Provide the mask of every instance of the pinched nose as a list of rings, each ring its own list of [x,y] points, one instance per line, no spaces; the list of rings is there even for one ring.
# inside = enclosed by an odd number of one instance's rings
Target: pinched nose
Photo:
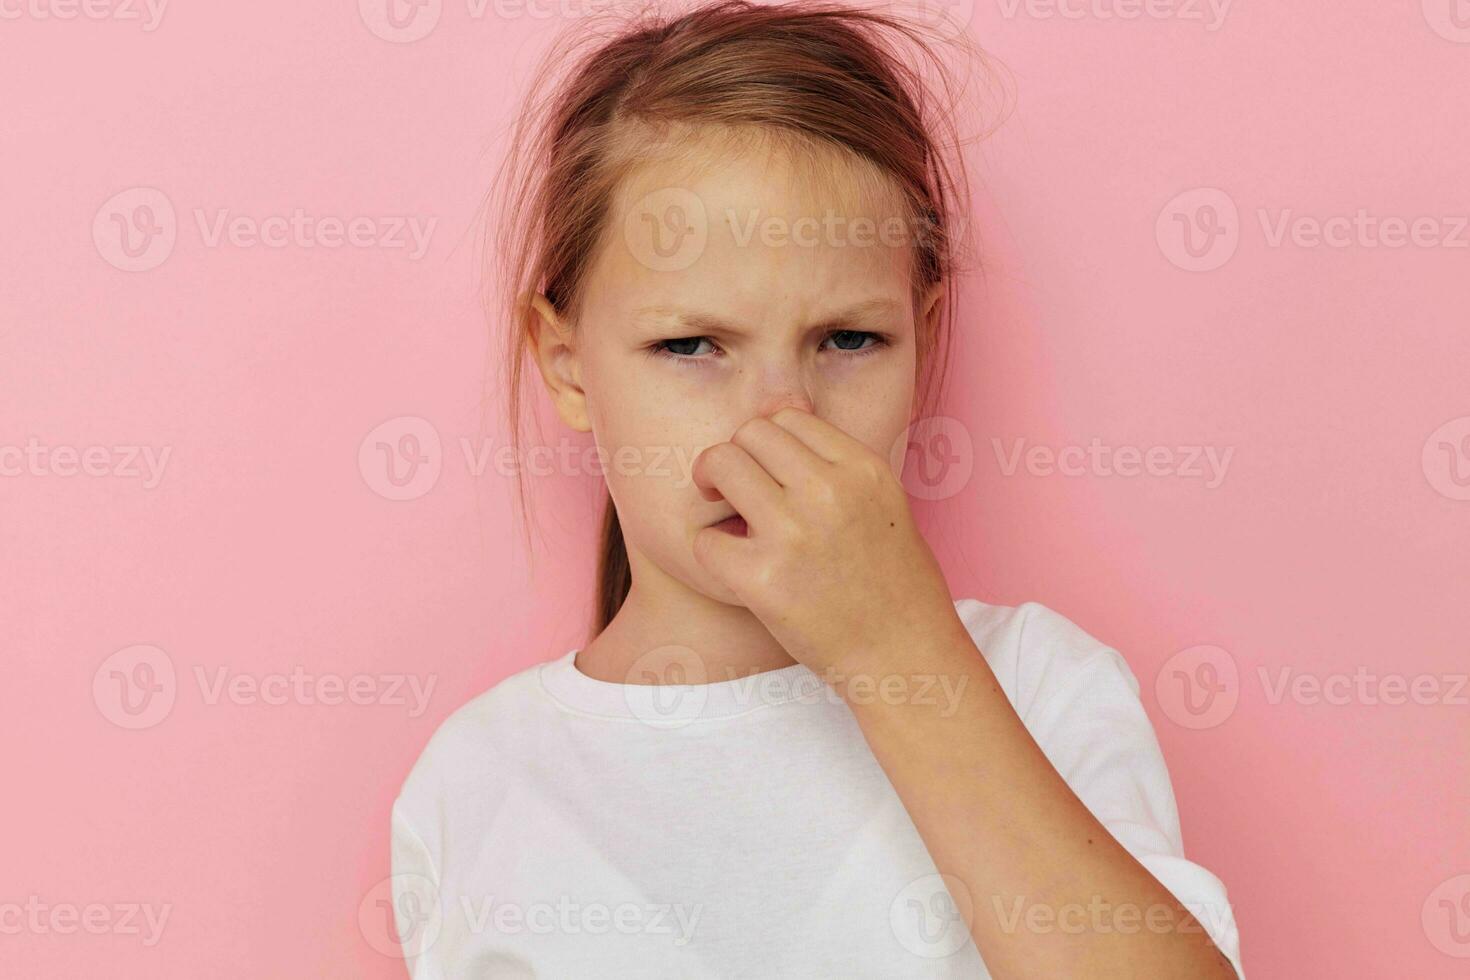
[[[814,402],[800,366],[767,364],[762,372],[754,400],[755,415],[769,416],[783,407],[794,407],[807,412],[815,412]]]
[[[768,416],[785,407],[794,407],[812,414],[815,410],[813,400],[804,392],[791,392],[775,397],[769,397],[762,400],[758,415]]]

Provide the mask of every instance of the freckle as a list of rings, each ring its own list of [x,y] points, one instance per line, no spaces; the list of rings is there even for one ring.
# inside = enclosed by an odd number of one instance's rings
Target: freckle
[[[890,527],[894,527],[895,526],[895,522],[890,522]]]
[[[1093,842],[1093,839],[1089,837],[1087,841],[1090,846]]]

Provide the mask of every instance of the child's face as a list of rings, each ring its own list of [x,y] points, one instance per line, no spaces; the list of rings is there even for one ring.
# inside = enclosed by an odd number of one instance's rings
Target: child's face
[[[587,279],[583,311],[569,348],[558,348],[544,327],[538,355],[562,418],[577,430],[592,430],[606,461],[606,478],[637,575],[639,555],[679,582],[720,601],[739,604],[734,595],[693,559],[693,539],[701,529],[734,513],[728,501],[706,501],[691,480],[689,469],[700,449],[729,439],[742,422],[790,404],[812,412],[886,457],[910,420],[916,381],[916,325],[911,283],[912,233],[896,200],[869,200],[836,163],[828,179],[802,182],[781,154],[752,150],[738,156],[702,157],[700,164],[649,163],[620,190],[601,251]],[[668,272],[658,268],[646,212],[660,220],[670,265],[688,265]],[[708,228],[702,250],[694,237],[680,247],[669,226]],[[933,316],[935,289],[920,304]]]

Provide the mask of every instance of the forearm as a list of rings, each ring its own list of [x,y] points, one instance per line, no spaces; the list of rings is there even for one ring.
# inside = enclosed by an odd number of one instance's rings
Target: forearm
[[[1191,914],[1101,825],[1052,766],[1017,714],[961,622],[931,632],[919,642],[883,643],[863,653],[862,663],[833,674],[833,686],[845,696],[873,752],[905,806],[939,871],[961,881],[971,903],[970,933],[995,978],[1121,976],[1235,978],[1234,970]],[[957,698],[896,700],[870,696],[884,676],[942,678]]]

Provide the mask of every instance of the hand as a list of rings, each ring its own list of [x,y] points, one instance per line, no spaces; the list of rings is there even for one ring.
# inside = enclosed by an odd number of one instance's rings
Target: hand
[[[848,676],[856,670],[871,674],[884,666],[867,660],[868,653],[901,649],[918,634],[963,627],[936,559],[914,523],[905,490],[886,459],[818,416],[793,407],[784,407],[770,415],[744,421],[729,440],[703,449],[693,463],[692,478],[707,500],[726,499],[748,524],[746,538],[710,526],[699,531],[694,540],[695,559],[719,579],[759,618],[792,657],[816,671]]]

